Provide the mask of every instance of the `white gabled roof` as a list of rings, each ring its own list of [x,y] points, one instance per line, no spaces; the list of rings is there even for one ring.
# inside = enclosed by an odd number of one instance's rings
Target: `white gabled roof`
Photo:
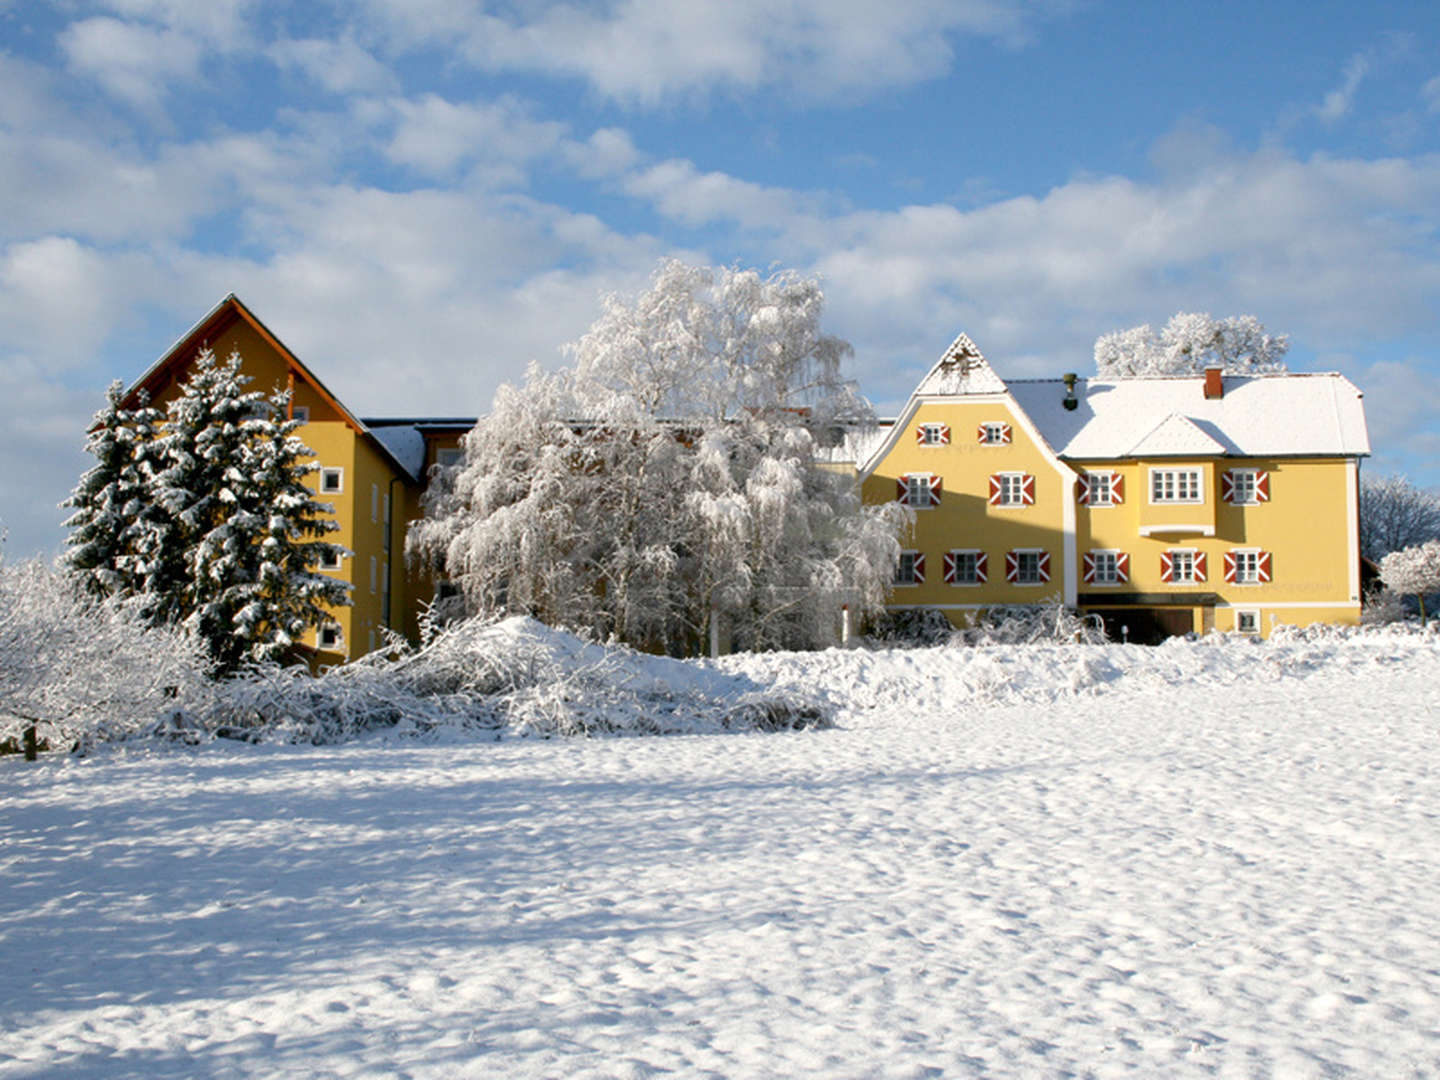
[[[1224,447],[1187,418],[1177,413],[1171,413],[1163,419],[1131,448],[1126,456],[1133,457],[1166,456],[1212,456],[1224,453]]]
[[[1144,456],[1215,455],[1270,457],[1297,456],[1362,456],[1371,453],[1360,390],[1341,374],[1225,375],[1222,398],[1205,399],[1203,375],[1076,380],[1077,409],[1064,410],[1065,386],[1062,380],[1014,380],[1007,388],[1059,456],[1071,459],[1119,459]]]
[[[917,387],[914,396],[985,394],[1005,393],[1006,385],[992,369],[976,345],[962,331]]]

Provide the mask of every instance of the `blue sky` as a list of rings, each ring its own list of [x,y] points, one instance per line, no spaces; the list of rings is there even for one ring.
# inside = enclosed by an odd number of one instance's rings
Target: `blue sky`
[[[966,330],[1005,377],[1089,372],[1096,335],[1187,311],[1253,315],[1292,338],[1291,369],[1343,371],[1365,390],[1375,456],[1365,467],[1440,486],[1440,9],[1433,3],[1108,4],[1043,0],[623,0],[583,3],[374,0],[296,5],[253,0],[0,0],[0,387],[11,408],[0,430],[0,510],[10,558],[60,547],[58,503],[84,468],[83,429],[113,377],[129,382],[230,290],[237,293],[345,400],[364,415],[477,413],[533,359],[553,366],[598,313],[601,294],[639,290],[660,257],[798,269],[824,280],[828,328],[855,344],[852,374],[882,411],[895,407],[958,331]]]

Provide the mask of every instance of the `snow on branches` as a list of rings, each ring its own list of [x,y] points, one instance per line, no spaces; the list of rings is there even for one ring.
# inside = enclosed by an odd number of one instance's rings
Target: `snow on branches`
[[[868,405],[840,375],[849,346],[819,330],[823,296],[817,282],[788,271],[765,277],[748,270],[696,267],[670,260],[659,265],[648,290],[632,300],[608,296],[601,318],[568,350],[574,367],[551,375],[532,368],[523,387],[502,387],[491,411],[466,437],[464,466],[434,489],[424,520],[411,530],[408,551],[428,559],[460,586],[472,613],[531,614],[549,623],[665,652],[701,652],[714,626],[740,647],[806,646],[833,642],[843,603],[860,612],[880,609],[898,552],[896,507],[864,508],[851,481],[817,466],[816,450],[851,425],[874,421]]]
[[[1428,595],[1440,592],[1440,540],[1431,540],[1422,544],[1389,553],[1379,563],[1381,580],[1390,591],[1403,595],[1413,595],[1419,599],[1421,619],[1425,618],[1424,598]]]
[[[1147,324],[1103,335],[1095,342],[1094,357],[1099,378],[1156,375],[1196,374],[1211,366],[1219,365],[1228,374],[1252,374],[1287,371],[1283,358],[1289,347],[1288,335],[1271,336],[1254,316],[1242,315],[1217,320],[1207,313],[1176,313],[1158,334]]]
[[[1378,560],[1388,553],[1440,538],[1440,496],[1416,487],[1403,475],[1364,477],[1361,487],[1360,530],[1361,551],[1367,558]]]

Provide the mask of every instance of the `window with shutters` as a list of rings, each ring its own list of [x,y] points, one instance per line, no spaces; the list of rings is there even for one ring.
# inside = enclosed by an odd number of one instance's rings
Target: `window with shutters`
[[[1011,443],[1011,425],[1003,422],[987,422],[980,425],[978,431],[978,440],[981,445],[996,446],[1007,445]]]
[[[1128,582],[1128,554],[1117,550],[1092,550],[1084,557],[1084,576],[1087,583],[1097,585],[1116,585]]]
[[[1260,584],[1262,579],[1261,574],[1261,559],[1262,553],[1257,549],[1236,549],[1230,553],[1233,564],[1231,579],[1234,584]]]
[[[1161,555],[1162,579],[1168,583],[1185,585],[1206,582],[1206,558],[1204,553],[1191,549],[1171,549]]]
[[[1008,552],[1007,559],[1010,583],[1021,585],[1037,585],[1049,581],[1048,566],[1049,558],[1047,553],[1039,549],[1026,549]]]
[[[1269,501],[1269,475],[1267,471],[1258,469],[1232,469],[1222,474],[1222,495],[1225,501],[1233,505],[1254,506]]]
[[[939,505],[942,485],[940,477],[929,473],[906,474],[898,479],[897,494],[899,501],[906,505],[919,509],[931,508]]]
[[[897,566],[894,584],[898,586],[911,586],[923,583],[924,579],[924,555],[917,551],[902,551]]]
[[[992,504],[1001,507],[1016,508],[1034,504],[1034,479],[1027,474],[1016,472],[1014,473],[999,473],[992,477]]]
[[[948,425],[937,423],[927,423],[920,426],[917,430],[917,445],[928,447],[940,447],[950,444],[950,429]]]
[[[957,549],[949,551],[945,558],[945,580],[947,584],[960,586],[984,584],[987,579],[984,553],[975,549]]]
[[[1150,471],[1152,504],[1197,504],[1203,502],[1202,479],[1201,469],[1195,468],[1175,468],[1165,469],[1155,468]]]
[[[1086,474],[1088,493],[1087,504],[1093,507],[1106,507],[1116,505],[1115,473],[1110,472],[1094,472]]]

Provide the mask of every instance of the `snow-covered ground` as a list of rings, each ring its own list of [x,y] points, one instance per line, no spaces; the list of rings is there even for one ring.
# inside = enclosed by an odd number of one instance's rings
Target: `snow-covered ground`
[[[1121,648],[958,649],[730,659],[726,670],[827,695],[839,706],[836,729],[766,734],[432,742],[377,740],[327,748],[227,745],[106,751],[86,760],[0,761],[0,1077],[293,1077],[1403,1077],[1440,1075],[1440,645],[1417,636],[1378,635],[1335,641]]]

